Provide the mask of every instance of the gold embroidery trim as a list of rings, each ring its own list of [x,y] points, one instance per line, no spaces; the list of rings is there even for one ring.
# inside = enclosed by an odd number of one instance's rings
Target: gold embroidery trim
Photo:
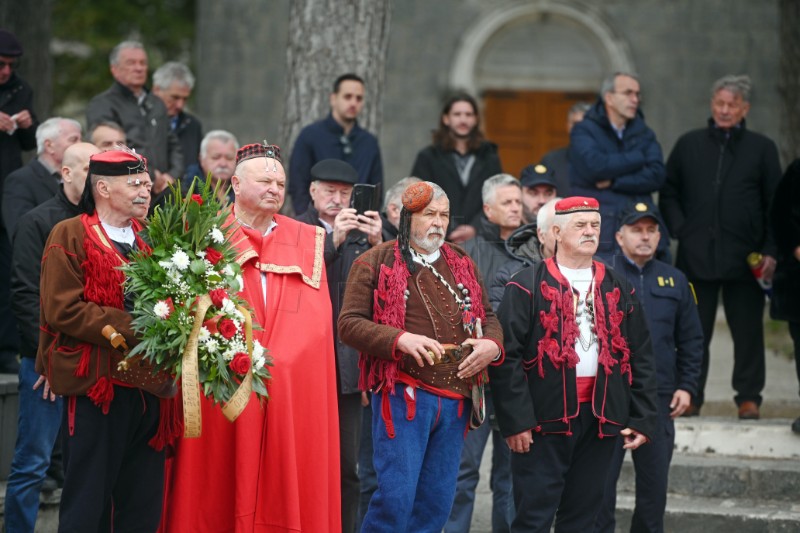
[[[313,288],[318,289],[320,285],[322,270],[324,262],[324,242],[326,234],[324,228],[315,227],[315,239],[314,262],[311,275],[310,277],[305,274],[300,266],[296,265],[277,265],[270,263],[261,263],[256,261],[256,268],[263,272],[271,272],[281,274],[286,274],[295,273],[300,274],[304,282]],[[251,248],[239,254],[236,260],[240,266],[259,254]]]

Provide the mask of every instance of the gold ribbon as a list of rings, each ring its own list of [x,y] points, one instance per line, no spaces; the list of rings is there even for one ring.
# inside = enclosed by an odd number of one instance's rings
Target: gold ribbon
[[[204,321],[207,310],[212,304],[211,298],[207,294],[197,298],[193,327],[182,356],[182,397],[184,417],[184,438],[196,438],[200,436],[202,431],[202,419],[200,401],[198,346],[199,333]],[[242,413],[248,402],[252,391],[252,366],[228,402],[222,408],[222,412],[227,419],[232,422]],[[245,319],[245,336],[248,355],[252,358],[252,319],[250,313],[243,307],[237,306],[238,310],[242,313]]]

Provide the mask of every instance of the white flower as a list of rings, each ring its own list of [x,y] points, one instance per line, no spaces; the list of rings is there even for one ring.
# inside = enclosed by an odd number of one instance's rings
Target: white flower
[[[264,357],[260,357],[256,359],[255,360],[253,364],[255,372],[256,371],[258,371],[262,369],[265,364],[265,359]]]
[[[166,319],[170,314],[170,309],[168,304],[165,300],[161,300],[156,303],[153,308],[154,314],[161,319]]]
[[[188,255],[183,250],[179,249],[173,254],[171,261],[174,266],[179,270],[184,270],[188,267],[190,263],[190,259]]]
[[[173,265],[171,261],[167,260],[161,260],[163,261],[159,261],[158,263],[161,267],[165,269],[169,269],[173,268]]]
[[[200,251],[196,252],[196,254],[198,257],[203,258],[206,256],[206,252],[204,251]]]
[[[204,326],[202,326],[199,331],[198,340],[201,342],[206,342],[210,337],[210,331]]]
[[[234,271],[232,267],[228,264],[221,270],[222,274],[228,277],[232,276],[234,275]]]
[[[243,290],[244,288],[244,284],[243,279],[241,275],[237,275],[234,281],[237,287],[234,289],[238,292]]]
[[[264,348],[257,339],[253,343],[253,349],[252,358],[257,361],[260,359],[263,359],[264,352]]]
[[[212,337],[210,337],[205,343],[206,350],[210,353],[214,353],[218,350],[219,346],[219,344],[217,340]]]
[[[232,361],[233,357],[237,353],[234,349],[230,348],[224,352],[223,355],[223,359],[226,361]]]
[[[215,226],[209,231],[209,236],[214,243],[218,244],[222,244],[224,241],[224,236],[220,229]]]
[[[221,310],[224,314],[229,315],[233,314],[236,310],[235,304],[229,299],[225,298],[222,303],[223,304]]]

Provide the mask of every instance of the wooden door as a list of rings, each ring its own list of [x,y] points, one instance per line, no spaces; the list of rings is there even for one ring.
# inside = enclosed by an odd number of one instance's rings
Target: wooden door
[[[596,94],[585,92],[489,90],[484,93],[483,125],[487,138],[498,145],[503,171],[518,177],[525,166],[539,162],[544,154],[553,149],[569,145],[569,138],[566,128],[568,109],[579,101],[596,102]]]

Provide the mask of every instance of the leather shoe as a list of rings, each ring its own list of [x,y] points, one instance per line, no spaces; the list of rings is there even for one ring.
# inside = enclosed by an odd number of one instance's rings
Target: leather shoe
[[[738,414],[739,419],[746,420],[756,420],[760,418],[760,414],[758,405],[753,401],[744,401],[739,405]]]
[[[792,423],[791,427],[792,431],[796,434],[800,434],[800,417],[799,417]]]
[[[687,408],[682,414],[681,416],[684,417],[695,417],[700,415],[700,407],[692,403]]]

